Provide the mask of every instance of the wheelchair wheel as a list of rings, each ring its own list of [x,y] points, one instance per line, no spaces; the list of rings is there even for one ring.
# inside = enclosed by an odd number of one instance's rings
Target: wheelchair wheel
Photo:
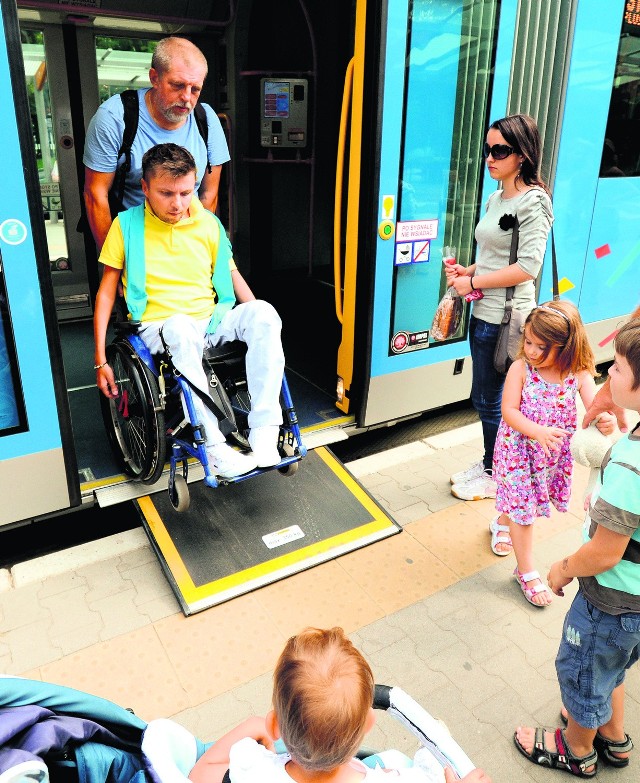
[[[169,495],[170,501],[175,511],[180,513],[186,511],[190,505],[190,495],[188,485],[183,475],[176,472],[172,486],[169,486]]]
[[[279,473],[286,477],[293,476],[298,470],[299,462],[294,462],[282,468],[278,468]],[[295,452],[294,448],[289,443],[285,443],[282,448],[283,453],[286,457],[293,456]]]
[[[164,414],[160,406],[157,381],[154,375],[134,351],[126,340],[118,340],[106,348],[107,360],[113,371],[119,393],[116,399],[108,399],[100,393],[102,414],[112,449],[125,473],[147,484],[156,483],[164,468],[166,447]]]

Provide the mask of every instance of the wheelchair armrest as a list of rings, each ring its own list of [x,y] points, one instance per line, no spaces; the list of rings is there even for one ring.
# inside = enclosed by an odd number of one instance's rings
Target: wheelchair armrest
[[[139,333],[141,326],[141,321],[128,321],[116,321],[114,325],[114,331],[116,336],[125,336]]]

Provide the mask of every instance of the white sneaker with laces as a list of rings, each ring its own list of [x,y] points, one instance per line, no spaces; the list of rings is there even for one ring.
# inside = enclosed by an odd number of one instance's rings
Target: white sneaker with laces
[[[452,485],[451,492],[454,496],[460,499],[470,501],[496,497],[496,483],[493,479],[490,471],[484,471],[481,475],[469,481]]]
[[[232,478],[243,475],[253,470],[257,467],[257,461],[253,454],[244,454],[234,449],[226,443],[222,443],[208,448],[207,453],[209,460],[210,469],[218,476],[222,478]]]
[[[281,457],[278,450],[279,426],[267,426],[257,427],[250,430],[248,438],[252,450],[252,454],[257,461],[257,466],[262,468],[273,466],[281,462]]]
[[[450,478],[450,484],[456,484],[465,483],[481,476],[484,472],[484,464],[481,459],[479,462],[471,466],[465,470],[454,473]]]

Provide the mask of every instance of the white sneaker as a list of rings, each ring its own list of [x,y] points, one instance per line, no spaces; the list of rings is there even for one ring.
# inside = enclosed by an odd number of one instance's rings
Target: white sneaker
[[[463,471],[460,471],[450,476],[450,484],[456,484],[465,483],[481,476],[484,472],[484,464],[482,460]]]
[[[281,462],[281,457],[278,451],[279,426],[267,426],[257,427],[250,430],[248,438],[252,451],[252,455],[256,458],[258,467],[271,467]]]
[[[489,471],[484,471],[481,475],[469,481],[463,483],[455,484],[451,487],[451,492],[454,496],[464,500],[470,501],[496,497],[496,484]]]
[[[257,467],[257,461],[252,453],[248,455],[235,450],[225,443],[207,448],[210,469],[218,476],[222,478],[232,478],[243,475],[253,470]]]

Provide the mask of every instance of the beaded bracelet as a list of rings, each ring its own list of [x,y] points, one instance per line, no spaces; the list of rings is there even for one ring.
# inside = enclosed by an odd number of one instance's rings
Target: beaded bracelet
[[[108,362],[105,361],[104,363],[94,365],[93,369],[96,371],[106,366],[107,366]]]

